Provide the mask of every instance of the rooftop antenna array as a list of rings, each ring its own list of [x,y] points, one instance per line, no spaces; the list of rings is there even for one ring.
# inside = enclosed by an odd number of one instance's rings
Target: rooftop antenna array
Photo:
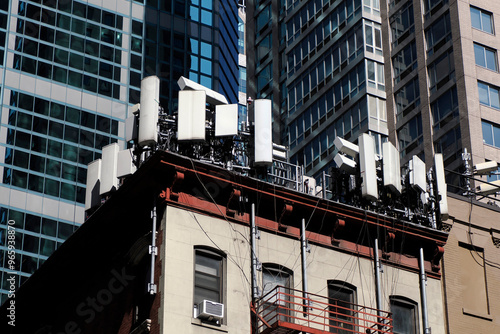
[[[390,215],[396,218],[436,228],[438,221],[448,218],[446,191],[446,184],[444,176],[443,159],[441,154],[436,154],[434,165],[427,174],[425,165],[419,157],[413,156],[408,165],[404,166],[405,174],[401,173],[399,153],[396,147],[390,142],[383,143],[381,156],[375,153],[375,141],[371,135],[364,133],[357,138],[358,145],[339,137],[335,138],[334,143],[337,153],[334,158],[336,166],[329,169],[328,191],[334,200]]]
[[[304,167],[288,163],[288,148],[272,143],[272,101],[264,99],[249,100],[248,105],[254,119],[238,121],[238,104],[229,104],[224,96],[181,76],[179,80],[178,110],[166,114],[159,103],[160,80],[157,76],[142,79],[140,103],[130,108],[130,116],[126,122],[126,135],[127,149],[121,151],[116,143],[103,148],[102,158],[88,165],[86,209],[89,214],[103,201],[156,150],[170,151],[247,175],[260,177],[269,182],[301,191],[310,195],[323,197],[379,212],[433,227],[437,226],[437,221],[447,217],[446,189],[442,156],[437,153],[433,168],[426,173],[425,164],[415,155],[404,169],[405,173],[401,173],[399,153],[396,147],[388,141],[382,144],[382,155],[376,154],[374,138],[368,134],[361,134],[357,139],[358,145],[338,137],[333,141],[338,153],[333,157],[336,167],[330,169],[328,185],[325,172],[321,183],[311,176],[304,176]],[[493,168],[493,164],[479,167],[480,169]]]

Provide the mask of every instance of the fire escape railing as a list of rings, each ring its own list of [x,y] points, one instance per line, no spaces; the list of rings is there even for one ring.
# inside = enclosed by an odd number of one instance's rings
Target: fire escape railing
[[[257,333],[262,334],[275,333],[285,333],[284,329],[288,329],[290,333],[294,331],[300,331],[304,333],[378,334],[393,333],[391,312],[382,311],[372,308],[318,295],[307,293],[305,298],[302,291],[278,286],[257,301],[256,305],[257,327]]]

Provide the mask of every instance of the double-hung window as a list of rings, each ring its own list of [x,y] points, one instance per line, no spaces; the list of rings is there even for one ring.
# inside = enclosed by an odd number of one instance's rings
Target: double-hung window
[[[496,50],[487,47],[476,43],[474,43],[474,47],[475,59],[476,65],[495,71],[498,71],[497,59]]]
[[[356,305],[355,307],[356,299],[356,287],[346,282],[333,280],[328,282],[329,312],[330,312],[329,317],[329,331],[334,333],[345,334],[356,332],[355,323],[356,325]]]
[[[390,296],[390,309],[393,315],[393,333],[410,334],[414,334],[418,333],[418,327],[417,304],[411,300],[407,298],[398,296]]]
[[[200,304],[203,300],[207,300],[218,303],[223,303],[224,298],[223,287],[224,257],[213,251],[206,249],[195,249],[194,301],[195,306]]]
[[[287,316],[291,314],[291,303],[290,291],[292,276],[292,272],[285,267],[272,264],[263,264],[262,274],[263,294],[262,314],[265,320],[273,324],[276,320],[288,321],[291,319]]]

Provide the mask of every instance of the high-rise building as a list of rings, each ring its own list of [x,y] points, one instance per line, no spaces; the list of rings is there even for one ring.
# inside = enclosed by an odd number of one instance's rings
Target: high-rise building
[[[500,160],[498,138],[500,118],[497,112],[500,108],[498,80],[499,74],[497,47],[500,42],[495,25],[499,22],[500,7],[496,2],[428,0],[422,2],[408,1],[389,1],[383,15],[385,60],[388,116],[391,139],[398,143],[403,162],[416,154],[430,162],[433,153],[443,153],[446,168],[458,172],[463,171],[462,153],[465,149],[472,154],[472,163],[477,164],[489,160]],[[449,190],[460,193],[458,178],[454,173],[448,173]]]
[[[388,138],[398,147],[403,165],[415,154],[431,166],[433,153],[443,153],[446,169],[456,172],[463,172],[462,154],[465,148],[472,156],[471,164],[500,159],[499,147],[500,119],[496,111],[500,109],[498,79],[498,56],[496,48],[499,43],[496,25],[500,8],[496,3],[438,0],[415,1],[343,0],[330,1],[324,0],[306,1],[290,0],[277,2],[257,0],[247,3],[248,49],[248,95],[253,98],[265,97],[273,100],[274,141],[290,147],[291,162],[303,165],[308,174],[315,176],[333,161],[333,139],[337,136],[356,141],[359,133],[367,132],[376,137],[377,146]],[[451,191],[460,192],[459,176],[449,171],[447,179]]]
[[[357,139],[360,133],[369,133],[375,137],[378,151],[382,142],[387,140],[388,131],[385,100],[386,98],[381,26],[380,4],[378,0],[353,0],[331,1],[325,0],[303,1],[294,0],[282,1],[247,1],[247,37],[252,47],[248,47],[248,95],[253,98],[267,98],[273,100],[274,142],[290,147],[290,162],[305,166],[306,173],[317,176],[333,162],[334,147],[333,142],[336,136],[352,140]]]
[[[116,142],[124,147],[125,121],[129,112],[129,106],[138,102],[141,78],[153,74],[161,78],[161,106],[169,113],[173,112],[177,96],[177,79],[182,75],[224,94],[232,104],[238,101],[238,3],[227,0],[170,1],[86,0],[5,0],[0,2],[0,102],[1,106],[0,143],[0,277],[7,269],[7,221],[15,221],[16,268],[19,279],[16,285],[23,283],[71,233],[84,222],[84,207],[87,164],[100,157],[102,146]],[[4,302],[8,289],[5,273],[0,280],[0,301]]]

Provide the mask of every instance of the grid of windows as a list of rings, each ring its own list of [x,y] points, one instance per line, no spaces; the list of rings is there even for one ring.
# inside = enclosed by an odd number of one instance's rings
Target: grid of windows
[[[399,90],[395,94],[395,99],[397,115],[398,120],[402,118],[405,114],[405,110],[407,112],[418,106],[420,103],[420,93],[419,88],[418,77],[415,77]]]
[[[414,149],[423,143],[423,136],[422,119],[421,114],[418,114],[409,121],[398,130],[398,137],[400,154],[401,158],[402,158],[412,151]]]
[[[437,11],[445,4],[450,0],[423,0],[424,7],[425,19],[427,19]]]
[[[446,83],[455,78],[455,66],[453,53],[453,49],[451,48],[444,53],[428,66],[429,84],[429,89],[431,93],[432,93],[444,86]]]
[[[487,47],[480,44],[474,43],[474,47],[475,59],[476,65],[489,69],[493,71],[498,71],[497,57],[496,50]]]
[[[312,56],[323,47],[323,43],[328,40],[330,31],[319,27],[314,30],[297,45],[288,55],[288,73],[291,75],[302,67],[302,62],[310,56]],[[361,23],[353,27],[338,40],[327,53],[333,54],[334,70],[341,64],[345,67],[345,60],[351,61],[362,52],[363,42],[363,34]],[[381,36],[380,24],[368,21],[365,24],[366,46],[366,51],[382,55]]]
[[[434,127],[434,131],[442,128],[454,119],[457,119],[459,115],[458,103],[458,99],[456,87],[455,86],[450,89],[437,98],[438,99],[431,104],[431,110],[433,117]]]
[[[461,158],[462,151],[461,136],[460,125],[458,125],[450,130],[434,142],[435,153],[443,153],[444,165],[446,166],[450,164],[454,161]]]
[[[296,154],[291,159],[294,163],[298,162],[303,165],[310,168],[312,163],[319,159],[323,160],[328,154],[333,152],[334,147],[333,145],[334,139],[338,136],[347,139],[356,137],[361,129],[368,124],[368,106],[367,99],[363,98],[339,117],[330,125],[317,136],[308,143],[305,148]],[[314,114],[306,113],[300,116],[292,122],[289,128],[290,134],[290,146],[294,147],[302,142],[310,134],[312,129],[316,129],[319,123],[314,123],[311,128],[311,115],[314,121]],[[377,100],[385,105],[385,101],[375,98]],[[311,108],[313,112],[317,108]],[[378,113],[376,108],[375,113]]]
[[[77,226],[64,222],[50,219],[26,212],[22,212],[4,207],[0,207],[0,266],[2,269],[0,272],[0,283],[1,303],[4,302],[10,289],[10,284],[5,280],[10,276],[7,272],[7,235],[7,221],[14,220],[16,229],[15,240],[16,245],[15,270],[18,271],[20,280],[15,281],[17,286],[21,284],[56,250],[73,232]]]
[[[323,84],[317,79],[324,77],[324,70],[329,67],[314,66],[310,72],[305,74],[298,79],[295,84],[289,88],[288,92],[289,112],[291,116],[299,107],[316,93],[319,84]],[[359,92],[365,88],[366,84],[366,76],[367,66],[365,66],[365,62],[362,62],[341,78],[333,85],[333,96],[334,100],[333,104],[336,105],[342,101],[342,103],[347,103],[347,101],[355,97]],[[318,74],[317,70],[319,70],[319,76]],[[322,62],[320,61],[320,66]]]
[[[0,5],[0,66],[3,66],[5,51],[6,39],[7,33],[8,11],[9,1],[2,1]]]
[[[470,8],[471,16],[471,21],[472,27],[483,31],[487,33],[492,34],[494,33],[493,26],[493,17],[492,13],[491,13],[479,8],[471,6]]]
[[[122,33],[123,17],[106,11],[77,2],[66,2],[58,3],[56,11],[56,2],[48,2],[43,5],[20,1],[18,10],[17,33],[15,48],[14,68],[25,72],[114,98],[119,98],[120,85]],[[51,5],[54,9],[48,8]]]
[[[118,140],[118,121],[107,117],[18,92],[12,90],[10,99],[11,107],[9,111],[5,161],[6,168],[4,168],[3,183],[71,201],[85,203],[86,164],[100,157],[100,151],[103,146]]]
[[[401,8],[397,12],[392,15],[390,19],[390,23],[392,42],[392,48],[402,43],[410,34],[414,32],[414,25],[413,4],[409,1]]]
[[[500,109],[500,88],[483,82],[478,81],[479,100],[481,104],[496,109]]]
[[[414,70],[418,67],[417,60],[416,42],[414,40],[408,44],[401,50],[392,58],[394,77],[394,84],[398,83]]]
[[[328,16],[321,21],[325,37],[331,33],[332,36],[336,34],[345,27],[347,23],[351,22],[361,11],[361,0],[342,0],[334,10],[330,12]],[[294,40],[299,38],[304,29],[302,28],[315,22],[315,14],[319,12],[319,6],[312,8],[317,8],[317,10],[311,10],[309,6],[303,6],[301,10],[297,12],[295,16],[287,22],[287,45],[290,45]],[[324,12],[330,9],[327,6],[320,9]],[[312,1],[307,3],[313,3]]]
[[[446,43],[451,40],[451,28],[450,15],[448,11],[440,17],[425,31],[427,47],[427,52],[429,56],[435,53]]]
[[[360,24],[351,29],[351,31],[335,42],[331,48],[325,52],[324,61],[324,65],[326,72],[326,76],[340,69],[340,67],[344,68],[348,63],[353,61],[362,53],[363,43],[363,34],[362,25]],[[315,51],[316,44],[311,42],[307,37],[303,41],[288,54],[288,74],[292,75],[302,67],[303,60],[307,60],[308,56],[315,54],[316,50]],[[312,39],[320,43],[323,37],[312,35]]]

